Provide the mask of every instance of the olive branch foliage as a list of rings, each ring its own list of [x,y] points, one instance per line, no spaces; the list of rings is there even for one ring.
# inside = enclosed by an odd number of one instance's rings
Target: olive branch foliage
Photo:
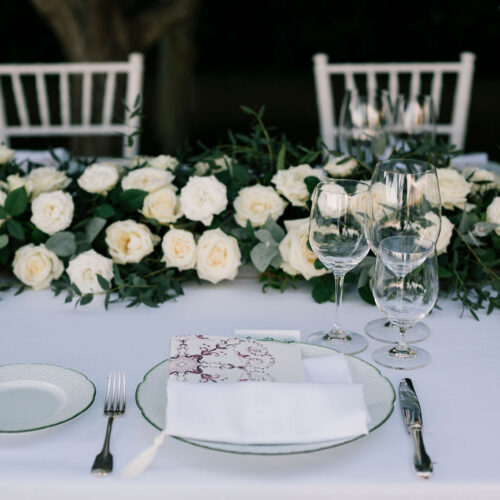
[[[182,218],[174,226],[200,235],[205,229],[221,228],[224,232],[238,238],[243,264],[254,264],[264,291],[271,288],[283,291],[305,280],[301,276],[291,276],[282,269],[279,243],[286,236],[282,221],[308,217],[311,205],[296,207],[289,204],[279,221],[268,220],[262,228],[240,227],[234,220],[233,202],[242,187],[258,184],[269,185],[276,172],[299,164],[321,165],[324,161],[326,147],[319,138],[311,148],[293,143],[279,130],[264,123],[264,106],[257,110],[242,105],[241,110],[251,118],[250,130],[246,133],[228,131],[227,140],[214,147],[209,147],[200,142],[179,152],[180,164],[175,170],[175,186],[182,188],[194,172],[194,164],[200,160],[210,165],[205,175],[213,175],[227,187],[228,204],[225,211],[215,216],[210,227]],[[71,258],[91,248],[106,256],[105,227],[118,220],[133,219],[146,224],[161,238],[168,229],[153,219],[147,219],[140,213],[146,193],[135,189],[123,191],[119,184],[106,196],[89,194],[80,188],[76,181],[86,167],[97,160],[72,158],[62,160],[53,155],[59,167],[72,180],[67,190],[75,199],[75,211],[71,227],[50,237],[36,228],[30,220],[29,199],[24,187],[12,190],[0,210],[0,218],[5,221],[0,228],[0,269],[10,271],[16,249],[28,243],[44,244],[61,258],[66,266]],[[468,211],[442,210],[454,225],[454,232],[446,253],[438,257],[440,285],[441,291],[459,301],[476,319],[478,310],[485,308],[489,314],[500,305],[500,238],[494,230],[496,226],[486,221],[486,208],[498,193],[495,187],[483,186],[482,192],[468,196],[474,207]],[[98,281],[104,291],[104,304],[107,309],[114,302],[125,301],[128,307],[144,304],[153,308],[183,294],[183,282],[198,280],[195,270],[183,271],[165,267],[159,244],[153,252],[137,264],[113,264],[114,277],[109,281],[98,275]],[[408,141],[403,150],[393,152],[391,157],[425,160],[440,168],[449,166],[451,159],[460,152],[445,144],[426,141]],[[368,255],[360,265],[346,276],[346,285],[355,285],[362,299],[374,305],[370,286],[375,260],[374,255]],[[93,300],[93,294],[83,294],[64,274],[50,285],[56,296],[64,293],[66,301],[85,306]],[[313,299],[320,303],[334,300],[334,279],[329,273],[309,280]],[[362,151],[352,151],[351,155],[357,159],[358,165],[351,177],[363,181],[371,178],[375,162],[364,157]],[[0,168],[0,182],[12,174],[23,174],[38,166],[29,162],[20,166],[12,161]],[[305,181],[310,194],[319,181],[316,177],[307,177]],[[224,155],[231,159],[223,170],[214,162]],[[0,285],[3,290],[19,285],[11,277]],[[129,113],[139,114],[141,107],[138,103]],[[133,168],[143,168],[148,163],[139,161]],[[338,151],[328,151],[328,155],[343,156]],[[132,131],[131,141],[141,131]],[[375,149],[384,149],[386,144],[378,144]],[[323,265],[317,260],[314,265],[319,269]],[[25,287],[21,284],[16,293],[21,293]]]

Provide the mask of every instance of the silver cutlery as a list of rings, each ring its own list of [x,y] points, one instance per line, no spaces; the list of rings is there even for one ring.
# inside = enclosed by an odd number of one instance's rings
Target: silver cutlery
[[[114,418],[124,415],[126,404],[126,387],[125,374],[122,372],[116,372],[114,371],[109,374],[104,406],[104,414],[108,419],[106,434],[102,450],[96,457],[91,470],[92,474],[100,476],[104,476],[110,473],[113,468],[113,457],[109,449],[112,426]]]
[[[399,387],[400,404],[402,411],[404,420],[409,433],[412,435],[415,447],[414,466],[418,476],[425,479],[430,478],[433,470],[433,465],[431,460],[425,449],[422,434],[423,429],[422,414],[417,395],[414,389],[412,381],[408,377],[401,380]]]

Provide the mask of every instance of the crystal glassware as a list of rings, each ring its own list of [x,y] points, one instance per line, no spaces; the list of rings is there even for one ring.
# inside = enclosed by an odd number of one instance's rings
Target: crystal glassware
[[[432,97],[429,95],[407,95],[399,94],[395,100],[393,108],[392,121],[389,131],[389,138],[391,145],[394,149],[403,150],[408,149],[408,141],[428,139],[434,140],[436,129],[436,117]]]
[[[435,250],[435,246],[433,242],[420,236],[393,236],[383,240],[379,245],[372,285],[372,289],[375,301],[378,307],[384,314],[399,330],[400,336],[396,345],[383,347],[374,351],[373,358],[376,362],[384,366],[397,369],[414,369],[427,365],[430,361],[430,355],[424,350],[408,344],[405,338],[407,330],[427,315],[432,309],[436,302],[439,288]]]
[[[350,90],[345,93],[342,104],[339,121],[339,148],[341,152],[349,156],[357,158],[366,162],[370,162],[375,158],[380,158],[387,151],[388,143],[387,131],[392,121],[392,114],[389,93],[385,91],[371,91],[366,95],[359,95],[358,90]]]
[[[392,236],[410,236],[421,235],[435,244],[439,236],[441,225],[441,206],[438,180],[435,167],[428,163],[422,161],[403,159],[381,161],[377,164],[371,180],[369,195],[367,199],[368,216],[366,220],[366,232],[368,241],[373,252],[377,255],[379,244],[384,238]],[[365,332],[371,337],[384,342],[393,343],[398,341],[399,335],[398,329],[392,326],[388,319],[379,319],[369,322],[365,328]],[[413,343],[421,341],[428,337],[430,331],[426,325],[420,322],[407,332],[408,341]]]
[[[344,330],[339,324],[339,314],[341,306],[344,276],[365,258],[369,250],[365,235],[366,200],[369,187],[367,183],[345,179],[318,183],[313,194],[309,230],[309,241],[312,249],[323,265],[334,274],[335,282],[335,310],[334,323],[331,329],[315,332],[307,338],[308,342],[334,348],[346,354],[358,353],[368,346],[365,338],[359,334]]]

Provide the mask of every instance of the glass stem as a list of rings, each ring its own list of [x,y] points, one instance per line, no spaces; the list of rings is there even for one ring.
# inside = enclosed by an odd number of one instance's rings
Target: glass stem
[[[332,331],[334,334],[345,336],[344,332],[339,322],[339,317],[342,300],[343,288],[344,279],[344,275],[340,275],[334,274],[335,284],[335,302],[334,323]]]
[[[398,342],[396,346],[396,350],[401,353],[408,353],[409,349],[406,343],[405,336],[407,332],[408,328],[406,327],[400,327],[399,330],[400,330],[400,334],[398,340]]]

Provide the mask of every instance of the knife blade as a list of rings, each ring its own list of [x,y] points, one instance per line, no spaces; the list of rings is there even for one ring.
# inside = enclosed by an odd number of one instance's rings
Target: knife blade
[[[400,405],[405,423],[407,427],[408,432],[412,435],[415,447],[414,462],[414,466],[418,476],[425,479],[430,478],[433,470],[433,465],[431,460],[425,449],[422,435],[423,425],[421,408],[412,381],[408,377],[401,380],[399,387]]]

